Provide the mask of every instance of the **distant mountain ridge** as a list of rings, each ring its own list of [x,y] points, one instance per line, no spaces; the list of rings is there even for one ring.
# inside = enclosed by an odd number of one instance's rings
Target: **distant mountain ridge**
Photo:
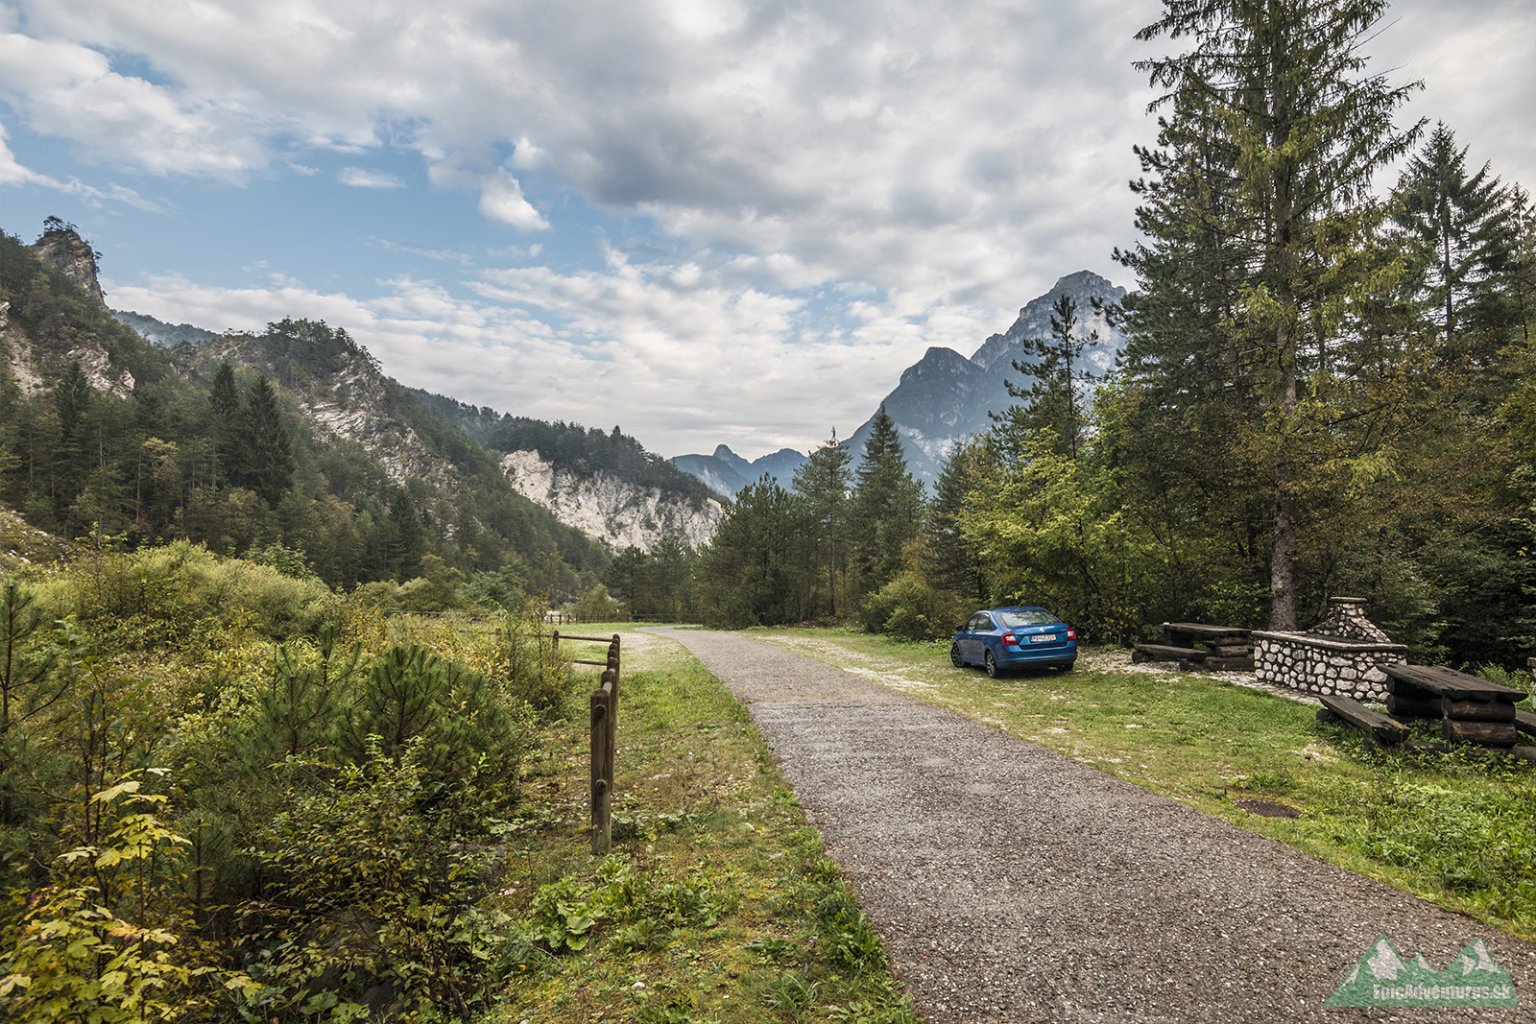
[[[151,343],[169,348],[182,344],[198,345],[210,341],[219,335],[215,332],[183,323],[172,325],[151,316],[131,311],[110,310],[114,318],[132,328]]]
[[[993,413],[1001,413],[1017,401],[1008,394],[1006,382],[1023,383],[1021,374],[1012,367],[1015,360],[1026,363],[1025,340],[1049,337],[1052,309],[1061,295],[1071,296],[1078,309],[1080,338],[1098,334],[1083,356],[1093,373],[1108,373],[1124,345],[1125,338],[1109,321],[1103,309],[1121,303],[1127,290],[1090,271],[1084,270],[1061,277],[1051,290],[1025,304],[1008,330],[988,337],[969,358],[948,347],[930,347],[919,361],[903,371],[899,383],[882,402],[898,428],[911,473],[930,487],[957,444],[991,427]],[[791,484],[795,470],[808,456],[787,448],[749,463],[721,444],[711,456],[692,454],[675,457],[672,462],[722,495],[729,497],[767,472],[786,487]],[[843,442],[857,464],[868,440],[874,413]]]
[[[691,454],[674,457],[669,461],[680,470],[699,480],[719,495],[729,498],[751,483],[755,483],[766,474],[786,489],[792,485],[795,472],[809,459],[807,455],[794,449],[784,448],[750,461],[739,455],[726,445],[720,444],[711,455]]]

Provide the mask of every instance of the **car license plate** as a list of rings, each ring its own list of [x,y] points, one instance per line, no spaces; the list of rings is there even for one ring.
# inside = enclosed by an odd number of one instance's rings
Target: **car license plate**
[[[1030,642],[1033,643],[1053,642],[1056,638],[1055,634],[1037,634],[1030,637]]]

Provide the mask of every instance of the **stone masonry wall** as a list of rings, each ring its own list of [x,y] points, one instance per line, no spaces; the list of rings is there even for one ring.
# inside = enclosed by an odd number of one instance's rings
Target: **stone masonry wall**
[[[1252,636],[1254,644],[1255,674],[1258,681],[1316,694],[1335,694],[1363,700],[1385,700],[1386,676],[1381,667],[1406,661],[1406,646],[1390,643],[1365,643],[1327,639],[1300,633],[1278,632],[1254,632]]]

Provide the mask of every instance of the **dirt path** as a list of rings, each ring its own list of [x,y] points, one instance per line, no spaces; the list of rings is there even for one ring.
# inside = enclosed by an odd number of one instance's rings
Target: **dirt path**
[[[844,868],[921,1013],[941,1022],[1443,1021],[1536,1021],[1536,947],[1213,818],[965,718],[786,650],[736,635],[692,630],[662,630],[694,652],[749,708],[834,860]],[[1440,970],[1472,939],[1483,937],[1494,960],[1514,977],[1522,1005],[1513,1009],[1331,1009],[1321,1005],[1383,931],[1407,960],[1418,952]]]

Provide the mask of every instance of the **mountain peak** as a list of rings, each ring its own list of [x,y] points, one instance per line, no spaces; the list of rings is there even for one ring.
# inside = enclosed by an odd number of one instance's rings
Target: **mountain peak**
[[[1118,290],[1108,279],[1091,271],[1085,269],[1059,278],[1051,290],[1051,294],[1086,290],[1101,291],[1113,291]]]
[[[98,279],[98,257],[96,252],[78,233],[76,227],[55,217],[48,217],[44,223],[44,232],[31,247],[41,260],[61,273],[70,281],[88,291],[95,300],[105,308],[105,298]]]

